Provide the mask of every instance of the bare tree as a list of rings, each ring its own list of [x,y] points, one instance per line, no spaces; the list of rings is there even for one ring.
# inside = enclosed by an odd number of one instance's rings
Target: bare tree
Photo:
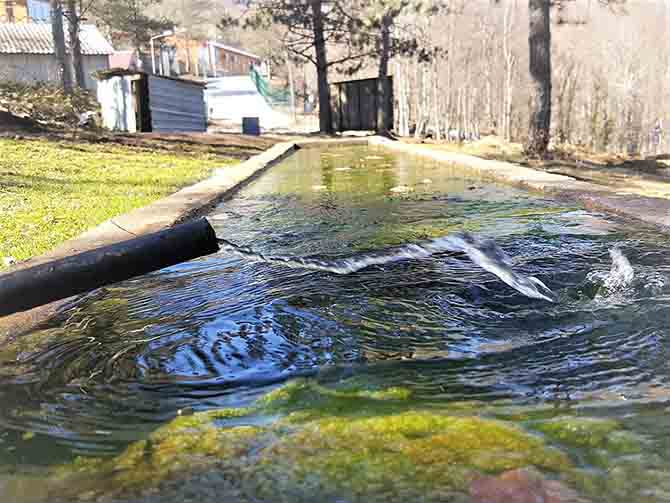
[[[55,57],[61,74],[61,80],[63,89],[68,94],[72,92],[72,80],[70,66],[67,60],[65,38],[63,26],[63,9],[61,0],[51,0],[51,23]]]
[[[550,139],[552,86],[551,59],[550,0],[529,0],[529,34],[528,38],[529,50],[529,69],[531,81],[531,115],[529,123],[529,130],[525,148],[529,155],[542,157],[546,156]]]
[[[504,77],[505,81],[504,90],[502,124],[502,128],[503,136],[507,141],[511,141],[511,126],[513,107],[514,80],[517,61],[517,57],[512,47],[512,35],[515,25],[515,20],[517,12],[516,0],[506,6],[504,14],[503,41]]]
[[[81,88],[85,87],[85,76],[80,37],[80,26],[82,14],[81,9],[76,0],[68,0],[68,9],[65,16],[68,22],[69,42],[72,65],[74,71],[73,75],[74,79],[73,84]]]

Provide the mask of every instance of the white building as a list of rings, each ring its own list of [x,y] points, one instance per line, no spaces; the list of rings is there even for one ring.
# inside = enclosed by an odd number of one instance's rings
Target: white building
[[[55,57],[51,25],[47,23],[0,23],[0,80],[6,80],[22,82],[58,82],[60,70]],[[96,89],[97,82],[91,75],[98,70],[105,70],[109,68],[109,56],[115,51],[111,45],[98,30],[94,25],[81,25],[80,40],[83,58],[84,72],[86,76],[85,88],[90,89]]]

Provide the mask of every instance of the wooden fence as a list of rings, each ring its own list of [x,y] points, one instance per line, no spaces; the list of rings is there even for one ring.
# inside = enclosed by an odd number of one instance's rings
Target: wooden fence
[[[378,78],[364,79],[338,82],[331,85],[331,93],[334,127],[335,131],[356,130],[377,130],[377,105],[379,99],[377,85]],[[386,128],[392,129],[393,123],[393,86],[392,77],[388,76],[391,93],[387,100],[389,123]]]

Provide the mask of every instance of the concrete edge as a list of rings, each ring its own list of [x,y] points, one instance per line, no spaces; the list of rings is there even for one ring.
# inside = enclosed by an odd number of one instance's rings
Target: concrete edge
[[[182,189],[148,205],[110,219],[72,239],[68,240],[47,253],[30,259],[19,264],[5,273],[0,274],[0,282],[3,274],[103,246],[130,239],[137,236],[158,231],[188,220],[208,213],[220,202],[232,196],[239,190],[262,174],[266,170],[301,148],[311,148],[323,145],[336,146],[368,145],[368,137],[352,137],[328,139],[321,138],[296,140],[278,143],[261,153],[237,165],[216,169],[211,177]],[[58,314],[60,310],[82,297],[77,296],[32,309],[28,311],[0,318],[0,344],[10,337],[14,338],[37,328]]]
[[[392,141],[382,137],[370,137],[369,144],[446,163],[481,177],[486,180],[502,182],[555,197],[571,199],[583,204],[587,209],[603,211],[643,222],[665,231],[670,231],[670,199],[618,193],[614,188],[578,180],[569,176],[550,173],[503,161],[489,160],[465,154],[437,150],[418,144],[410,144]]]
[[[110,219],[74,238],[63,243],[48,253],[29,259],[0,275],[0,282],[3,274],[103,246],[130,239],[137,236],[159,231],[204,213],[254,179],[267,169],[295,151],[299,146],[294,142],[282,142],[259,154],[237,165],[217,169],[211,177],[182,189],[148,205]],[[0,343],[10,337],[16,337],[39,326],[49,320],[62,308],[80,297],[79,296],[59,301],[27,311],[0,318]]]
[[[217,169],[213,176],[148,205],[103,222],[94,228],[62,244],[50,252],[22,263],[11,270],[27,267],[164,229],[176,224],[207,213],[217,204],[232,195],[272,166],[299,149],[323,146],[343,146],[368,145],[419,156],[446,163],[489,180],[511,184],[530,190],[570,198],[582,203],[585,207],[636,219],[670,231],[670,200],[617,193],[611,188],[577,180],[568,176],[549,173],[502,161],[489,160],[465,154],[431,149],[424,146],[393,141],[381,136],[329,139],[317,138],[278,143],[269,149],[235,166]],[[74,297],[24,312],[0,318],[0,342],[34,329],[54,316],[60,309],[80,297]]]

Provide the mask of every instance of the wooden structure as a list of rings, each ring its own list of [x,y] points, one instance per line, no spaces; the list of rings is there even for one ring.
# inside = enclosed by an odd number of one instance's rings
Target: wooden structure
[[[131,132],[205,132],[207,128],[207,114],[204,97],[204,82],[148,74],[141,71],[115,69],[98,74],[98,97],[101,107],[104,127],[113,130]]]
[[[210,67],[214,77],[248,75],[250,71],[253,67],[260,67],[262,61],[260,57],[249,52],[214,41],[207,41],[210,60]]]
[[[331,85],[331,96],[335,131],[355,130],[374,131],[378,130],[377,117],[377,108],[379,99],[377,82],[379,78],[370,78],[366,79],[336,82]],[[392,129],[393,123],[393,98],[392,90],[386,104],[388,111],[389,122],[387,129]],[[393,89],[392,77],[388,76],[390,89]]]
[[[161,39],[154,53],[154,65],[158,74],[168,76],[190,76],[198,78],[205,78],[231,76],[247,76],[252,67],[259,68],[263,66],[262,58],[244,50],[210,40],[194,39],[175,34]],[[151,55],[147,55],[150,66],[144,66],[145,71],[151,66]]]

